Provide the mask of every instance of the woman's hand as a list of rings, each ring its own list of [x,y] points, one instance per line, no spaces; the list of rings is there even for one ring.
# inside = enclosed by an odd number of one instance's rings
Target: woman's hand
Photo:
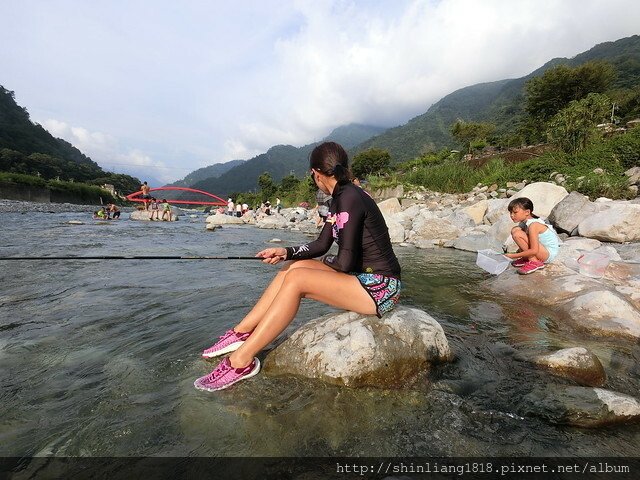
[[[274,265],[286,259],[287,252],[285,248],[279,247],[274,248],[268,248],[261,251],[256,254],[256,257],[260,257],[264,259],[262,263],[266,263]]]

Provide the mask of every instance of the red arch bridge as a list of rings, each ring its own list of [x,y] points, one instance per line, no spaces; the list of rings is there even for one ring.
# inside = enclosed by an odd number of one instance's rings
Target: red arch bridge
[[[159,201],[168,197],[165,196],[152,195],[154,194],[151,192],[164,191],[174,191],[187,192],[182,194],[176,199],[167,199],[170,203],[175,204],[205,205],[220,206],[227,206],[227,201],[226,201],[215,195],[201,190],[183,187],[159,187],[150,189],[150,195],[155,197]],[[142,194],[142,190],[126,195],[126,199],[133,202],[143,202],[146,200],[141,198]],[[198,197],[195,199],[190,199],[194,197]]]

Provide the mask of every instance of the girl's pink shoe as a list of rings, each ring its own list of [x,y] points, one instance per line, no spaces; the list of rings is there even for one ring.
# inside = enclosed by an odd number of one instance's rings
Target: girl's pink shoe
[[[523,267],[528,261],[527,259],[523,257],[515,260],[511,262],[511,265],[517,268]]]
[[[528,261],[524,266],[520,268],[517,272],[524,275],[532,273],[545,267],[545,263],[533,260],[532,261]]]

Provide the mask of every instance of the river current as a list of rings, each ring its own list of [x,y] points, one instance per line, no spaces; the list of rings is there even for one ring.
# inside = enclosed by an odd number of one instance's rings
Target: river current
[[[546,353],[569,346],[587,346],[601,358],[609,378],[606,388],[636,396],[640,386],[637,345],[623,340],[583,338],[566,328],[553,311],[492,296],[482,285],[487,276],[474,265],[474,254],[444,249],[424,250],[397,246],[405,287],[402,303],[425,310],[443,325],[456,360],[437,369],[433,382],[408,390],[348,389],[300,378],[259,375],[224,392],[208,393],[193,389],[194,379],[210,371],[216,363],[201,360],[200,352],[244,316],[278,268],[250,260],[154,261],[117,260],[0,262],[0,456],[489,456],[640,456],[640,426],[633,425],[596,429],[581,429],[550,424],[539,418],[519,416],[516,401],[536,386],[567,382],[550,376],[521,359],[524,353]],[[0,215],[0,256],[95,255],[253,255],[277,236],[286,244],[301,244],[309,240],[299,233],[230,226],[210,233],[204,229],[204,216],[184,216],[177,222],[91,221],[86,213],[9,213]],[[305,300],[289,331],[333,309]]]

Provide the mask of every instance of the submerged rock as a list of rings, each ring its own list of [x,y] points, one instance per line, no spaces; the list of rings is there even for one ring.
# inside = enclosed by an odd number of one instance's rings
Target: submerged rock
[[[533,362],[538,365],[549,370],[552,374],[573,380],[582,385],[589,386],[602,386],[606,381],[606,374],[602,365],[597,356],[585,348],[581,347],[576,347],[559,350],[551,354],[534,357]]]
[[[598,388],[550,385],[543,389],[536,389],[524,397],[519,412],[524,415],[541,417],[554,424],[561,424],[587,428],[591,428],[624,423],[628,423],[640,420],[640,402],[635,398],[628,395]]]
[[[426,313],[415,308],[399,307],[381,318],[349,312],[328,315],[307,323],[267,356],[264,371],[271,374],[291,374],[318,379],[334,384],[352,387],[370,386],[388,388],[397,388],[409,386],[428,374],[432,364],[450,360],[452,356],[445,334],[439,323]]]

